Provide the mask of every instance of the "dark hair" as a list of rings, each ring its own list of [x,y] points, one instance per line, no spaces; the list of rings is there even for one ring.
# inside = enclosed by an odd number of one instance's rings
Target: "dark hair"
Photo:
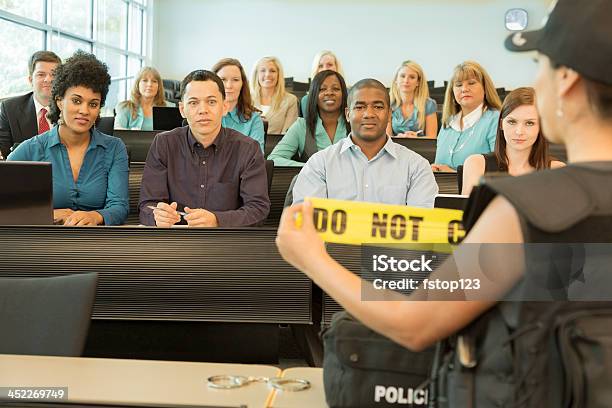
[[[587,98],[591,107],[600,118],[606,121],[612,121],[612,85],[604,83],[584,77],[580,72],[578,72],[584,82]],[[551,68],[555,70],[563,66],[549,57]]]
[[[186,86],[193,81],[211,81],[216,83],[218,87],[223,99],[225,99],[225,92],[224,85],[222,81],[216,73],[206,70],[194,70],[187,75],[182,81],[180,85],[180,99],[182,100],[185,93]]]
[[[608,122],[612,120],[612,85],[606,84],[585,78],[583,78],[585,85],[586,94],[590,105],[600,118]]]
[[[216,74],[223,68],[227,66],[235,66],[239,69],[242,81],[242,86],[237,103],[237,110],[238,116],[243,118],[246,120],[250,120],[253,112],[260,112],[253,104],[250,93],[250,89],[247,77],[244,69],[240,62],[236,59],[230,58],[224,58],[219,61],[212,67],[212,71]],[[283,80],[280,77],[279,80]]]
[[[331,76],[336,76],[339,80],[342,92],[342,97],[341,106],[339,112],[339,118],[344,122],[347,133],[350,132],[350,124],[346,121],[345,112],[347,105],[347,97],[348,93],[346,84],[341,74],[331,70],[323,70],[315,75],[310,85],[307,109],[305,113],[305,119],[307,131],[307,134],[309,134],[314,138],[315,136],[317,121],[320,115],[319,113],[318,98],[321,86],[325,79]]]
[[[61,59],[54,52],[50,51],[37,51],[30,57],[29,62],[29,75],[32,76],[35,69],[36,62],[52,62],[56,63],[61,64]]]
[[[52,83],[50,109],[47,117],[53,124],[57,123],[60,116],[60,111],[57,105],[57,100],[63,98],[67,90],[72,87],[83,86],[101,95],[101,100],[100,107],[104,106],[106,98],[111,81],[107,65],[100,61],[92,54],[78,50],[62,64],[57,67],[55,71],[55,77]]]
[[[355,92],[361,89],[366,88],[373,88],[381,90],[385,95],[385,100],[388,108],[391,106],[390,97],[388,89],[379,81],[375,79],[370,78],[366,78],[359,81],[351,87],[348,96],[348,105],[350,106],[354,96]]]
[[[527,105],[535,106],[535,90],[530,87],[520,87],[510,92],[505,98],[500,113],[498,124],[494,154],[500,171],[508,171],[509,167],[509,161],[506,152],[506,148],[507,144],[504,135],[502,124],[503,120],[513,111],[520,106]],[[531,147],[528,161],[531,166],[538,170],[550,168],[551,159],[548,154],[548,143],[543,135],[540,127],[536,140]]]

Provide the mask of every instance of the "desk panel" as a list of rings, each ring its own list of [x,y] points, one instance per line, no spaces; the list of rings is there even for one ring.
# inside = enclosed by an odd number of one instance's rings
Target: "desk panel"
[[[453,172],[434,172],[434,176],[439,189],[439,194],[461,194],[458,190],[458,186],[457,173]]]
[[[48,226],[44,227],[0,227],[0,246],[4,252],[0,268],[0,277],[27,278],[91,272],[99,272],[99,282],[93,315],[94,319],[160,320],[307,324],[312,322],[311,309],[312,281],[284,261],[278,253],[274,241],[277,230],[262,228],[221,229],[164,229],[140,227],[94,227],[84,228]]]
[[[357,275],[361,275],[361,259],[362,255],[361,246],[357,245],[328,244],[327,247],[329,253],[336,261],[349,270]],[[322,301],[322,315],[321,326],[329,326],[334,313],[339,312],[345,309],[325,292],[323,292]]]

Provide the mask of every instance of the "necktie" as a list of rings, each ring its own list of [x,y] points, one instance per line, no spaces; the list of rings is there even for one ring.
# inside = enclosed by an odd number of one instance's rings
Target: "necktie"
[[[38,134],[44,133],[50,129],[49,125],[46,119],[47,109],[43,108],[41,108],[40,113],[40,117],[38,123]]]

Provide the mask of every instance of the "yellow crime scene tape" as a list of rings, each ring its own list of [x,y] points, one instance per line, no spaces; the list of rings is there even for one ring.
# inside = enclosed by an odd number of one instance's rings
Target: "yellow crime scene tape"
[[[461,222],[463,211],[451,209],[429,209],[396,205],[317,198],[305,198],[312,202],[314,211],[313,215],[315,227],[324,241],[334,243],[358,245],[365,244],[409,244],[416,243],[457,245],[466,236]]]

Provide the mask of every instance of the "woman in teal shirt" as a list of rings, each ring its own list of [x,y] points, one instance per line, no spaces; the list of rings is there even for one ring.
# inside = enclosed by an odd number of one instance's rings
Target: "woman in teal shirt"
[[[437,105],[435,101],[429,97],[429,91],[426,78],[420,65],[412,61],[404,61],[396,72],[395,76],[390,88],[390,98],[392,110],[391,120],[387,129],[387,135],[399,137],[416,137],[437,138],[438,126],[436,113]]]
[[[279,142],[268,157],[269,160],[273,160],[276,166],[303,166],[310,155],[317,151],[322,150],[346,137],[350,131],[350,127],[346,120],[344,112],[347,106],[347,90],[345,82],[341,75],[335,71],[325,70],[316,74],[310,86],[309,95],[318,95],[309,99],[304,118],[298,118]],[[300,161],[293,160],[298,157]]]
[[[51,130],[23,142],[9,155],[8,160],[23,161],[45,161],[52,163],[54,221],[66,225],[122,225],[128,214],[128,160],[126,148],[120,139],[100,133],[94,125],[104,104],[111,80],[107,66],[88,53],[78,51],[56,69],[51,94],[50,110],[48,116],[51,123],[55,125]]]
[[[491,78],[481,65],[473,61],[466,61],[456,67],[446,90],[442,121],[443,127],[438,135],[435,162],[432,166],[433,171],[455,171],[458,166],[463,164],[467,157],[474,154],[485,154],[494,151],[501,102]]]
[[[154,106],[175,106],[174,104],[166,101],[162,79],[158,71],[151,67],[144,67],[140,72],[135,80],[131,94],[131,99],[120,103],[116,106],[115,129],[124,129],[153,130],[153,124],[152,111]]]
[[[216,63],[211,70],[220,77],[224,84],[226,97],[225,102],[229,104],[228,113],[222,118],[222,126],[233,129],[257,141],[260,145],[262,152],[264,151],[264,127],[260,112],[254,106],[250,93],[248,81],[246,74],[241,64],[238,60],[230,58],[225,58]]]

